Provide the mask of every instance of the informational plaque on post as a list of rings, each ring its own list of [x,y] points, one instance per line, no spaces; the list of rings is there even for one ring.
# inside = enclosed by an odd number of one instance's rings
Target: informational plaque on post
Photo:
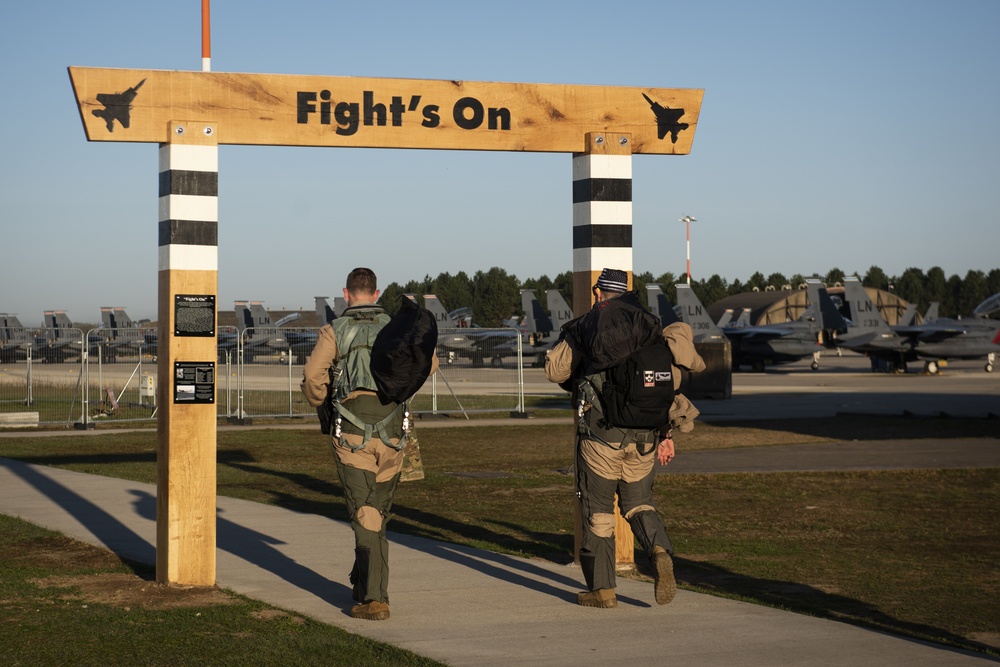
[[[215,393],[215,361],[196,362],[182,361],[174,361],[174,404],[199,404],[214,403]]]
[[[174,329],[174,336],[197,336],[208,337],[216,335],[215,327],[216,315],[216,300],[215,295],[201,295],[177,294],[175,298]]]

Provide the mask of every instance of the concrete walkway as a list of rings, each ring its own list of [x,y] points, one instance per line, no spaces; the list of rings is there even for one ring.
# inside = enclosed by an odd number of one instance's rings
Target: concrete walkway
[[[988,664],[990,659],[844,624],[681,590],[667,607],[654,604],[652,584],[619,579],[619,608],[611,610],[582,608],[573,603],[584,582],[579,568],[514,557],[391,533],[391,619],[382,623],[351,619],[346,612],[352,603],[348,572],[353,556],[353,535],[347,523],[240,500],[218,497],[218,585],[452,665],[506,665],[671,664],[700,666],[853,665],[947,666]],[[149,564],[155,561],[155,486],[0,459],[0,511]]]

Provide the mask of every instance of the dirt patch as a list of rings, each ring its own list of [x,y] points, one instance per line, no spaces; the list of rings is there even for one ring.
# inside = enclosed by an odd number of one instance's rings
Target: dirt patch
[[[107,569],[120,567],[123,563],[120,557],[108,550],[100,549],[64,536],[53,536],[33,539],[23,549],[5,551],[4,555],[13,565],[24,564],[52,570]]]
[[[134,574],[119,573],[84,575],[62,575],[33,580],[32,583],[44,588],[68,588],[73,590],[63,598],[110,605],[128,610],[134,607],[155,610],[202,607],[233,604],[235,599],[215,587],[193,587],[171,586],[144,579]]]

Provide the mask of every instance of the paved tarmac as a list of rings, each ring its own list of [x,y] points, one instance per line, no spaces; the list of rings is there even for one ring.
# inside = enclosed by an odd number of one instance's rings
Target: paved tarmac
[[[651,583],[619,578],[617,610],[583,609],[573,602],[584,585],[580,567],[518,558],[390,532],[392,618],[384,623],[350,619],[351,591],[347,572],[353,560],[353,535],[348,523],[230,498],[218,497],[218,586],[453,665],[562,665],[666,663],[701,666],[850,665],[950,666],[988,664],[990,658],[827,620],[683,590],[669,606],[655,605]],[[149,564],[155,561],[155,486],[0,459],[0,511]],[[872,441],[689,452],[670,465],[670,473],[937,467],[995,467],[1000,465],[1000,437],[938,441]],[[700,404],[708,419],[784,416],[822,416],[843,411],[836,389],[824,391],[798,385],[775,391],[767,401],[756,397],[766,391],[741,390],[735,401]],[[953,399],[941,401],[941,382],[928,392],[939,400],[920,404],[937,411],[986,417],[998,414],[996,393],[957,390]],[[870,401],[860,399],[857,404],[874,413],[921,409],[889,389]],[[802,383],[816,382],[819,376],[803,375]],[[437,427],[437,421],[418,424],[418,429]],[[29,437],[29,433],[3,433],[7,437]],[[465,420],[450,419],[440,424],[452,426]],[[537,419],[538,424],[566,420]],[[795,385],[789,375],[781,384]],[[797,408],[789,414],[791,396]]]

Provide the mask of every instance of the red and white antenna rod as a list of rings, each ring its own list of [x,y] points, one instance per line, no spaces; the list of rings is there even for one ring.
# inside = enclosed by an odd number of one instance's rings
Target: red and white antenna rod
[[[211,42],[210,19],[210,0],[202,0],[202,71],[207,72],[211,71]]]

